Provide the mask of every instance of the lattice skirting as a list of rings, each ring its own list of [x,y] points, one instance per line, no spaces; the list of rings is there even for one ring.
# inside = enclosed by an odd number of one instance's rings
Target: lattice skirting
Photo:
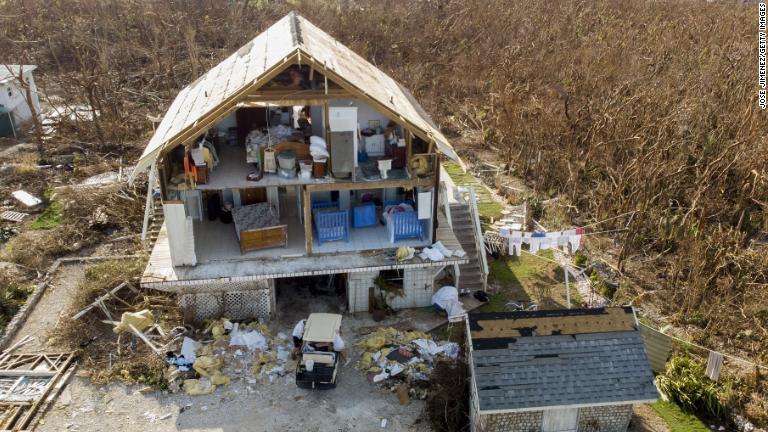
[[[274,316],[274,285],[272,280],[260,280],[258,281],[236,282],[224,282],[217,284],[207,284],[205,292],[181,293],[179,297],[180,305],[186,317],[195,321],[201,321],[212,318],[225,317],[235,320],[255,319],[255,318],[268,320]]]

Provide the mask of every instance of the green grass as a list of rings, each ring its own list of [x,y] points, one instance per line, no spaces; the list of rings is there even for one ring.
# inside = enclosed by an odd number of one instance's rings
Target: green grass
[[[548,288],[551,300],[545,304],[540,304],[540,307],[565,307],[567,303],[562,270],[557,264],[526,254],[519,257],[507,256],[489,261],[489,282],[499,284],[500,291],[491,295],[489,301],[478,310],[482,312],[494,312],[503,311],[506,303],[510,301],[539,302],[539,292]],[[576,290],[575,285],[571,284],[571,300],[574,307],[582,304],[583,300]],[[540,257],[552,260],[553,255],[551,250],[539,251]]]
[[[705,432],[709,431],[706,425],[700,421],[697,417],[684,411],[674,403],[659,400],[659,401],[649,406],[662,418],[669,428],[671,432]]]
[[[56,201],[51,201],[50,205],[45,210],[31,225],[31,229],[40,230],[51,229],[61,224],[61,205]]]
[[[478,208],[481,218],[489,220],[492,218],[495,220],[501,218],[501,213],[504,208],[503,204],[496,201],[493,196],[491,191],[483,184],[469,174],[464,172],[458,164],[452,163],[444,163],[444,167],[454,183],[458,185],[473,186],[475,191],[478,202]]]
[[[4,331],[7,325],[25,302],[27,298],[32,292],[34,290],[34,286],[30,284],[14,284],[9,286],[0,287],[0,332]]]

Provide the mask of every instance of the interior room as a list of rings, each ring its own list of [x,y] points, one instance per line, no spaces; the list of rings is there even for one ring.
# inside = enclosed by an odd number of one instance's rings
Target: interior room
[[[195,250],[198,262],[208,262],[233,258],[286,257],[307,255],[303,205],[298,185],[269,188],[229,189],[218,191],[193,191],[193,195],[199,195],[199,203],[192,206],[189,211],[193,218]],[[419,200],[419,192],[393,188],[387,189],[317,192],[311,194],[312,254],[353,252],[363,250],[385,249],[402,246],[421,247],[431,243],[431,201]],[[267,216],[257,214],[246,221],[239,213],[253,214],[252,209],[266,209],[271,213]]]
[[[159,168],[164,199],[183,201],[186,214],[193,220],[195,249],[198,260],[202,262],[232,257],[305,256],[310,246],[312,253],[331,253],[410,246],[422,246],[430,242],[432,233],[433,190],[376,187],[374,182],[404,180],[432,175],[429,159],[408,163],[409,152],[417,159],[429,151],[428,144],[414,136],[406,136],[405,130],[375,109],[308,68],[295,66],[287,69],[230,114],[225,116],[188,146],[180,146],[165,154]],[[329,183],[361,182],[360,188],[343,187],[333,191]],[[310,217],[312,241],[308,247],[304,218]],[[311,191],[309,202],[305,204],[304,187]],[[320,192],[310,188],[318,185],[329,185]]]

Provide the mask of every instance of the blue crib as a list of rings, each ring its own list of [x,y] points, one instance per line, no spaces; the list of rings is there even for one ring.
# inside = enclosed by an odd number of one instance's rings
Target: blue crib
[[[423,226],[417,215],[417,211],[408,211],[404,212],[399,212],[392,215],[390,222],[392,225],[391,229],[393,233],[393,241],[411,238],[417,238],[420,240],[424,240],[424,231]]]
[[[349,210],[333,211],[338,208],[338,203],[334,202],[313,202],[311,205],[314,215],[314,223],[319,245],[323,245],[323,242],[339,240],[349,241]]]

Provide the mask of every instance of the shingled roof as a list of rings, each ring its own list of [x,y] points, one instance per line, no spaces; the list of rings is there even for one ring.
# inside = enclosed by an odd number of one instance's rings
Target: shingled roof
[[[472,374],[481,412],[531,411],[559,407],[574,407],[654,402],[658,395],[632,308],[600,308],[529,312],[479,313],[469,315],[470,339],[472,346]]]

